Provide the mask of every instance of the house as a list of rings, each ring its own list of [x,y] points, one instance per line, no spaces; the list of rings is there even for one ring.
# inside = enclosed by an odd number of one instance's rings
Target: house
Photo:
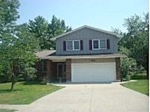
[[[120,54],[118,54],[118,46],[117,44],[121,36],[111,32],[88,26],[83,26],[81,27],[66,33],[50,39],[56,43],[56,51],[54,50],[49,50],[36,53],[36,54],[41,60],[42,66],[38,68],[40,68],[40,74],[44,74],[41,76],[45,76],[50,82],[53,81],[60,81],[77,83],[92,82],[108,82],[117,81],[121,79],[120,72],[120,58],[123,56]]]

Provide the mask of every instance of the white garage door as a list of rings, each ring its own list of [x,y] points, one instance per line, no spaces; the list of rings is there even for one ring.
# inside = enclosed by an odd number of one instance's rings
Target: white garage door
[[[111,82],[116,80],[116,75],[115,62],[110,62],[108,63],[73,63],[71,64],[72,74],[72,79],[71,77],[72,82]]]

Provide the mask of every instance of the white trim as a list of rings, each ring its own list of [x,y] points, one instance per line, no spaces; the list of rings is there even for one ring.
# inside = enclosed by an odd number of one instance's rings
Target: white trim
[[[72,48],[73,50],[73,44],[72,40],[66,40],[66,51],[73,51],[71,50],[69,50],[67,46],[68,46],[68,42],[71,42],[72,44]]]
[[[92,50],[99,50],[100,48],[100,40],[98,39],[92,39]],[[98,41],[98,48],[94,48],[94,41]]]
[[[92,39],[92,50],[103,50],[107,49],[107,39]],[[101,43],[100,42],[101,40],[105,40],[106,42],[106,48],[101,48],[100,45]],[[98,48],[94,48],[94,41],[98,40],[96,41],[98,41]]]
[[[100,39],[100,41],[103,40],[105,40],[106,46],[105,48],[101,48],[100,46],[100,49],[107,49],[107,39]],[[101,42],[100,43],[101,45]]]
[[[66,40],[66,51],[76,51],[80,51],[81,47],[80,49],[81,46],[80,45],[80,40]],[[71,50],[68,49],[67,46],[67,42],[70,41],[72,42],[72,45],[73,49]],[[79,49],[75,49],[74,42],[79,42]]]
[[[80,40],[73,40],[73,50],[75,51],[79,51],[80,49]],[[76,42],[74,41],[79,42],[79,49],[75,49],[74,42]]]

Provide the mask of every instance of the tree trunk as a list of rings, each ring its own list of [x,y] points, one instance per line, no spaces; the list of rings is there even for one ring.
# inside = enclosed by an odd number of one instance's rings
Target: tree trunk
[[[147,64],[146,68],[146,73],[148,81],[149,79],[149,54],[147,52],[147,59],[146,66]]]
[[[11,84],[11,91],[13,91],[15,82],[15,76],[12,72]]]

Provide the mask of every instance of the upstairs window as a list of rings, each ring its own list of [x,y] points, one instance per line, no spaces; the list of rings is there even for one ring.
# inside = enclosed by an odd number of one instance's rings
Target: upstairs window
[[[80,41],[74,41],[74,50],[80,50]]]
[[[103,49],[107,49],[107,40],[105,39],[93,39],[92,42],[92,49],[95,50]]]
[[[69,51],[73,50],[73,45],[72,41],[67,41],[67,43],[66,47],[67,51]]]
[[[69,51],[73,51],[80,50],[80,40],[69,40],[67,41],[66,42],[66,50]]]
[[[96,49],[94,50],[99,49],[99,40],[93,40],[93,49]]]
[[[102,49],[106,49],[107,47],[107,45],[106,40],[100,40],[100,48]]]

